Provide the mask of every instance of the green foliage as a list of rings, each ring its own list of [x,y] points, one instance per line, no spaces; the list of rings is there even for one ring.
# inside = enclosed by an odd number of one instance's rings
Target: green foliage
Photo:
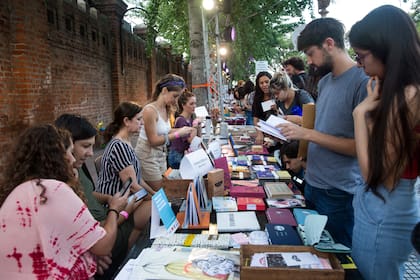
[[[228,16],[221,13],[219,21],[221,34],[228,23],[236,28],[237,40],[230,45],[231,52],[227,62],[230,69],[237,79],[247,78],[253,71],[255,65],[248,60],[252,57],[256,60],[268,60],[270,64],[277,64],[289,56],[298,54],[293,49],[290,34],[296,26],[303,22],[302,13],[308,6],[312,11],[312,0],[261,0],[257,1],[241,0],[232,0],[232,14]],[[188,5],[188,0],[152,0],[148,1],[131,0],[127,1],[138,6],[146,3],[144,7],[146,11],[141,13],[148,28],[148,47],[153,46],[157,35],[167,39],[172,46],[172,51],[177,54],[185,53],[189,54]],[[209,44],[214,43],[214,19],[209,25]],[[290,21],[292,18],[300,21]],[[211,18],[211,14],[206,17]]]

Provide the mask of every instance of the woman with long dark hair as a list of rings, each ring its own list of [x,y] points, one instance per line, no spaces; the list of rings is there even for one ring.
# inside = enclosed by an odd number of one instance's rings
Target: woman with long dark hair
[[[352,254],[359,270],[366,279],[403,279],[404,264],[413,248],[410,242],[410,234],[420,217],[419,209],[414,186],[419,173],[420,144],[419,140],[420,120],[420,40],[414,23],[404,11],[393,6],[387,5],[375,9],[352,27],[349,36],[350,42],[356,54],[357,62],[371,78],[367,86],[368,97],[353,110],[357,156],[362,174],[366,182],[366,187],[357,191],[354,198],[355,219]]]
[[[275,114],[277,113],[273,110],[264,111],[261,104],[262,102],[267,101],[273,98],[269,90],[269,86],[270,80],[272,76],[269,72],[263,71],[259,72],[256,78],[255,93],[252,107],[253,121],[254,125],[258,124],[259,120],[267,120],[270,114]],[[263,144],[264,135],[261,131],[257,131],[256,144]]]

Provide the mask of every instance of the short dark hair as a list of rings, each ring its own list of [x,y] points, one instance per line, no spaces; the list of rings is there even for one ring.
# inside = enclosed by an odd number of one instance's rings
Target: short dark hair
[[[315,45],[321,47],[326,38],[331,38],[335,40],[336,46],[342,49],[346,48],[345,47],[344,42],[344,33],[345,31],[343,23],[333,18],[319,18],[310,22],[299,35],[297,41],[297,47],[299,51],[304,51],[311,46]]]
[[[63,114],[55,120],[55,125],[56,127],[68,130],[72,136],[73,142],[80,140],[84,140],[96,136],[97,130],[93,126],[86,118],[79,115],[71,114]]]
[[[295,140],[292,141],[283,143],[282,147],[281,145],[280,153],[281,155],[285,155],[289,158],[296,158],[298,157],[299,141]]]
[[[303,60],[301,58],[297,57],[292,57],[288,59],[283,63],[284,66],[291,65],[298,70],[301,71],[305,70],[305,64]]]

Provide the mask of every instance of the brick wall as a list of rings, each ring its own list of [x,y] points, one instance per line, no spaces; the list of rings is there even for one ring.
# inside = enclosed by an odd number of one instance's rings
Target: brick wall
[[[10,148],[13,141],[23,129],[33,124],[52,121],[61,114],[65,112],[75,113],[84,115],[94,124],[103,121],[107,124],[112,118],[112,110],[120,101],[131,100],[144,104],[150,97],[154,83],[170,70],[185,77],[190,82],[189,74],[179,57],[173,57],[167,49],[155,49],[151,58],[146,56],[145,43],[140,37],[121,27],[121,17],[127,7],[121,0],[102,0],[96,8],[90,7],[82,0],[2,0],[0,4],[0,178],[6,162],[6,153]]]

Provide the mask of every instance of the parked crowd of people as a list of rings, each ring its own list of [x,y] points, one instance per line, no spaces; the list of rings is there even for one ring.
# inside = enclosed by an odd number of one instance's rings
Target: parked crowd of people
[[[415,24],[404,11],[393,6],[385,5],[373,10],[351,28],[348,39],[356,55],[353,61],[346,49],[343,23],[333,18],[315,19],[306,26],[297,38],[297,48],[306,55],[307,68],[302,58],[292,57],[283,62],[285,70],[272,74],[264,71],[257,74],[255,84],[250,80],[242,81],[235,90],[234,112],[247,118],[247,124],[257,124],[273,115],[280,116],[291,122],[277,128],[291,142],[276,141],[285,168],[292,174],[293,182],[304,194],[308,207],[328,216],[327,228],[335,240],[351,248],[355,263],[364,279],[403,279],[405,262],[415,246],[418,250],[420,211],[414,188],[420,169],[420,41]],[[92,157],[97,131],[85,117],[73,114],[63,114],[49,124],[39,124],[26,129],[16,141],[0,188],[0,222],[1,226],[0,257],[0,279],[88,279],[92,277],[110,279],[149,222],[151,214],[151,196],[162,186],[162,176],[169,166],[177,169],[193,138],[201,134],[201,123],[195,117],[196,98],[187,88],[182,77],[168,73],[156,83],[151,101],[143,107],[132,101],[121,102],[115,109],[112,121],[107,127],[105,133],[107,144],[102,156],[98,159],[97,182],[86,166],[86,160]],[[301,127],[303,104],[317,104],[314,129]],[[309,142],[307,157],[298,157],[297,150],[301,139]],[[256,144],[266,144],[266,135],[259,131],[255,140]],[[149,194],[138,201],[134,195],[143,189]],[[132,182],[127,193],[122,189],[127,182]],[[271,100],[273,105],[266,109],[262,104]],[[138,141],[133,145],[132,136],[138,134]],[[176,116],[174,126],[170,122],[171,114]]]

